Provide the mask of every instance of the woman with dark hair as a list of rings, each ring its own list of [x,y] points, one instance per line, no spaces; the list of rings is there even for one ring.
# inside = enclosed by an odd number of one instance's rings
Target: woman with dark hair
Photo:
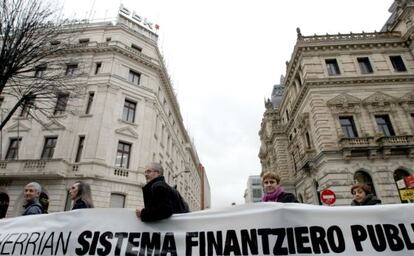
[[[46,193],[42,191],[40,194],[39,198],[39,202],[43,209],[43,213],[46,214],[48,213],[49,203],[49,198],[47,194],[48,193]]]
[[[381,200],[378,199],[372,194],[370,186],[366,184],[354,184],[351,189],[351,193],[353,196],[353,200],[351,204],[351,206],[355,206],[374,205],[381,204]]]
[[[70,196],[73,201],[73,205],[72,210],[78,209],[89,208],[94,208],[91,192],[90,185],[87,183],[81,181],[77,181],[70,187],[69,192]]]

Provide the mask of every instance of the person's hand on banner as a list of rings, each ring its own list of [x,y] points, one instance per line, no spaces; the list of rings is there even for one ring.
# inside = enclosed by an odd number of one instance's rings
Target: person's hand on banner
[[[141,214],[142,208],[137,207],[136,210],[136,215],[139,219],[141,216]]]

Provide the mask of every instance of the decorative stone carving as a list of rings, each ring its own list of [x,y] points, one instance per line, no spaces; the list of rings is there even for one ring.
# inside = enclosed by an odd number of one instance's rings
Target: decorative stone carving
[[[338,106],[346,107],[349,105],[354,105],[362,103],[360,102],[362,101],[358,98],[353,96],[346,93],[344,93],[335,97],[327,102],[328,106]]]
[[[381,92],[377,92],[375,93],[363,100],[363,104],[366,105],[383,105],[387,103],[389,104],[394,103],[398,100],[397,99],[389,95],[385,94]]]
[[[138,138],[138,133],[135,132],[132,128],[128,127],[125,127],[117,129],[114,131],[118,134],[134,138]]]
[[[43,126],[43,130],[64,130],[65,128],[66,127],[57,121],[56,120],[52,120],[51,122],[41,125]]]
[[[25,132],[30,131],[30,128],[26,126],[26,125],[19,121],[18,121],[14,123],[9,126],[8,125],[7,132]]]
[[[399,101],[395,98],[389,95],[385,94],[381,92],[377,92],[363,100],[363,105],[367,107],[367,109],[370,113],[381,112],[394,112],[396,111],[395,104]]]
[[[330,108],[332,113],[334,114],[338,114],[359,113],[361,112],[360,103],[361,105],[361,100],[358,98],[353,96],[346,93],[344,93],[335,97],[327,102],[327,104]]]

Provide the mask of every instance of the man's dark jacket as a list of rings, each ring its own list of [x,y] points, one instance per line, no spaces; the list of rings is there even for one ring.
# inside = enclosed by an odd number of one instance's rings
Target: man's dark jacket
[[[141,220],[145,222],[157,221],[162,219],[169,218],[173,213],[178,213],[189,212],[184,210],[183,209],[183,204],[186,204],[182,199],[178,192],[166,183],[163,176],[158,176],[160,177],[155,178],[146,184],[143,188],[144,208],[141,212]]]
[[[34,201],[30,201],[25,205],[24,206],[25,209],[22,215],[23,216],[30,215],[41,214],[43,213],[43,209],[40,203]]]

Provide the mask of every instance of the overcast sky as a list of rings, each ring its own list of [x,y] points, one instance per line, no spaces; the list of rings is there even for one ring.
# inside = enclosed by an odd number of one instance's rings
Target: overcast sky
[[[159,45],[164,56],[177,93],[182,115],[189,134],[194,140],[201,162],[205,166],[211,188],[212,208],[228,206],[233,202],[242,204],[248,176],[260,174],[261,168],[258,156],[260,144],[258,133],[264,109],[264,98],[270,96],[273,85],[279,83],[280,75],[285,75],[286,67],[285,62],[289,61],[296,41],[296,27],[300,27],[302,35],[347,33],[351,31],[355,33],[379,31],[389,16],[388,9],[394,0],[121,0],[64,0],[65,12],[68,16],[99,18],[113,16],[121,3],[138,14],[160,25],[159,36]]]

